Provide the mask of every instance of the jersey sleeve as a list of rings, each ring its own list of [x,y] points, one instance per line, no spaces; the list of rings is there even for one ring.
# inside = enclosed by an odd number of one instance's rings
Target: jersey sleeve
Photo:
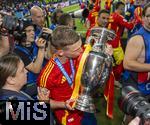
[[[51,78],[54,78],[50,76],[53,74],[54,74],[53,68],[54,70],[54,65],[50,60],[45,67],[44,67],[40,73],[39,78],[38,76],[37,82],[39,87],[43,87],[49,89],[53,81],[53,79]]]
[[[134,26],[133,23],[129,22],[122,16],[119,15],[115,17],[118,18],[116,20],[119,25],[131,30]]]

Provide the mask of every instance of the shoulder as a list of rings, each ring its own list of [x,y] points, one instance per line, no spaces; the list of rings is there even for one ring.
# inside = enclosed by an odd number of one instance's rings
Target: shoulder
[[[133,45],[136,46],[141,46],[141,48],[144,44],[144,40],[142,36],[140,35],[134,35],[136,36],[132,36],[129,40],[128,43],[131,47]]]
[[[30,99],[21,93],[9,90],[5,90],[3,89],[1,90],[0,91],[0,100],[27,100]]]
[[[50,59],[42,70],[43,72],[49,69],[53,69],[56,65],[56,64],[53,58],[50,58]]]
[[[27,52],[26,53],[24,47],[17,45],[15,45],[14,52],[18,54],[22,53],[24,54],[28,53]]]
[[[143,37],[141,35],[137,34],[135,35],[134,35],[128,40],[131,41],[136,41],[137,42],[142,41],[143,43]]]
[[[25,66],[29,65],[32,61],[33,60],[31,56],[28,52],[29,51],[27,51],[22,47],[15,47],[14,52],[16,54],[21,58],[25,65]]]
[[[57,77],[57,71],[56,64],[53,59],[50,59],[48,63],[46,65],[42,70],[40,73],[39,77],[38,78],[38,85],[42,87],[45,87],[48,81],[53,81],[53,79],[56,75]]]
[[[125,18],[121,15],[116,13],[114,17],[116,20],[117,21],[121,22],[119,21],[121,20],[125,21]]]
[[[122,19],[122,16],[115,12],[111,14],[110,19],[111,19],[115,22],[119,22],[120,19]]]

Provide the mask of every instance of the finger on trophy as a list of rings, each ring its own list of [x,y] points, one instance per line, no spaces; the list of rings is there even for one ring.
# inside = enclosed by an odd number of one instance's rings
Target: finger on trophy
[[[70,99],[65,102],[65,107],[70,110],[74,110],[74,104],[75,106],[76,99]]]

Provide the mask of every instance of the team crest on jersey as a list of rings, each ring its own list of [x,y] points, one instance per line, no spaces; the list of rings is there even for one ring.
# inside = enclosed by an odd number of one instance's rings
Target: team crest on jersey
[[[61,84],[63,84],[66,80],[65,76],[63,76],[61,80]]]

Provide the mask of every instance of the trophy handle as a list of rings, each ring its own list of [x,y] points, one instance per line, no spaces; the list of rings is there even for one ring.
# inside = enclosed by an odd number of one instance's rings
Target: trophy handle
[[[95,44],[96,40],[97,39],[93,36],[89,36],[87,40],[87,43],[91,45],[92,46]]]
[[[107,58],[105,58],[105,66],[101,76],[101,79],[99,83],[100,87],[102,87],[107,81],[112,70],[112,60],[113,60],[111,56],[109,54],[105,54],[107,55]]]

